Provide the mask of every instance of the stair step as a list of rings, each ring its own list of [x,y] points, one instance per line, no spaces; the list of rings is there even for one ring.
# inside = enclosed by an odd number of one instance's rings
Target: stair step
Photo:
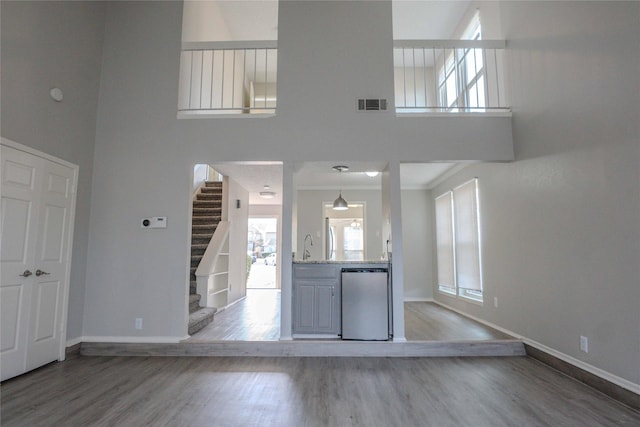
[[[197,283],[194,276],[194,278],[190,278],[190,285],[189,289],[190,291],[190,295],[192,295],[196,294],[197,290]]]
[[[208,246],[208,244],[193,244],[192,242],[191,248],[194,249],[201,249],[206,250]]]
[[[221,220],[221,216],[193,216],[192,219],[192,225],[207,225],[210,227],[216,227],[217,225]]]
[[[194,245],[204,244],[208,246],[208,244],[212,238],[212,234],[192,234],[192,238],[191,242],[193,246]]]
[[[192,255],[191,258],[191,270],[192,268],[195,275],[195,270],[196,270],[202,258],[202,255]]]
[[[221,181],[205,181],[205,187],[203,188],[222,188],[223,184],[223,182]]]
[[[203,216],[220,217],[221,215],[222,208],[221,207],[215,208],[210,207],[202,208],[198,208],[194,207],[193,210],[193,215],[194,217],[199,216]]]
[[[200,193],[197,193],[200,195],[204,197],[211,196],[215,198],[216,199],[222,200],[222,190],[220,189],[211,189],[203,188]]]
[[[205,307],[198,310],[190,314],[189,317],[188,334],[192,335],[200,330],[212,322],[217,309],[212,307]]]
[[[198,256],[202,258],[206,250],[206,246],[205,244],[205,248],[199,248],[192,246],[191,251],[191,256]]]
[[[189,313],[192,313],[200,309],[200,305],[199,304],[201,299],[201,295],[193,293],[195,294],[189,294]]]
[[[192,234],[209,234],[213,235],[214,232],[217,227],[217,224],[192,224]],[[198,218],[201,219],[203,218]]]
[[[192,235],[195,229],[196,234],[201,233],[213,234],[219,222],[212,221],[206,217],[193,217],[192,222]]]
[[[196,200],[213,200],[217,201],[222,202],[222,195],[220,191],[220,194],[213,192],[209,192],[211,193],[198,193],[196,196]]]
[[[221,210],[222,208],[221,204],[219,201],[211,200],[197,200],[193,201],[193,207],[197,209],[198,208],[208,208],[216,210]]]

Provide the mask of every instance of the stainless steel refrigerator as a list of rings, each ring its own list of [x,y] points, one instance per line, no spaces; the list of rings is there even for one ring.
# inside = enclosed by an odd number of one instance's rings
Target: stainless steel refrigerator
[[[342,340],[389,340],[389,290],[388,269],[384,268],[343,268],[342,273],[342,305]]]

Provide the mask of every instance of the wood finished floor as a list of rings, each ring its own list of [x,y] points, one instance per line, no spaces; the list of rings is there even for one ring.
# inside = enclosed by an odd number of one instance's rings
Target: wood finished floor
[[[486,340],[507,339],[514,338],[510,336],[457,313],[432,302],[408,302],[404,304],[405,310],[405,335],[408,341],[439,341],[462,340]]]
[[[52,364],[1,384],[1,421],[3,426],[274,426],[282,427],[317,426],[439,426],[640,426],[640,414],[528,357],[496,358],[287,358],[167,357],[79,357],[65,362]]]
[[[272,289],[248,289],[246,298],[216,315],[212,323],[191,337],[188,341],[278,341],[280,336],[280,291]],[[508,339],[512,337],[433,303],[423,302],[407,302],[405,306],[405,335],[408,341],[426,341],[485,340]]]
[[[213,322],[192,336],[188,341],[277,341],[280,337],[280,305],[281,291],[276,289],[247,289],[247,297],[215,315]]]

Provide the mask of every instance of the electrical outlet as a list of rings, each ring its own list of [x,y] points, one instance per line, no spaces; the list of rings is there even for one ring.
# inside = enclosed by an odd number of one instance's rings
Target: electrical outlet
[[[136,318],[135,321],[135,329],[140,330],[144,329],[143,328],[143,319],[141,318]]]
[[[589,351],[589,349],[588,338],[584,336],[580,336],[580,350],[586,353],[590,352]]]
[[[494,307],[497,308],[498,308],[498,297],[494,297],[493,301],[494,303]]]

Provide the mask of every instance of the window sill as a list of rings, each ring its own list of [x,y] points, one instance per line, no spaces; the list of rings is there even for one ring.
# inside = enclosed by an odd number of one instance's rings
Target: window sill
[[[452,298],[456,298],[457,296],[456,292],[454,291],[450,291],[439,287],[438,292],[441,294]]]
[[[498,111],[476,112],[396,112],[396,117],[408,117],[412,118],[417,117],[444,117],[448,118],[469,117],[512,117],[512,111]]]
[[[483,306],[483,299],[477,298],[462,294],[459,294],[458,297],[464,301],[470,303],[481,306]]]
[[[177,119],[207,119],[230,118],[268,118],[275,117],[276,115],[275,111],[266,113],[248,113],[226,112],[218,112],[214,113],[210,112],[200,112],[192,111],[186,112],[182,111],[178,111],[177,115]]]

